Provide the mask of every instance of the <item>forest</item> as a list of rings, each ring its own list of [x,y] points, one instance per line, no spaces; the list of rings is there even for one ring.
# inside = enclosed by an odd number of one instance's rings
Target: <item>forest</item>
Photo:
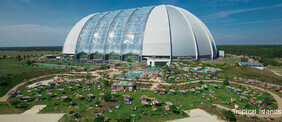
[[[217,45],[218,50],[224,50],[226,54],[242,55],[252,57],[250,56],[255,56],[267,58],[281,58],[282,54],[282,45]]]
[[[237,55],[247,56],[256,60],[263,64],[265,66],[271,65],[274,66],[279,66],[282,64],[279,62],[279,58],[281,58],[282,54],[282,45],[217,45],[218,50],[224,50],[226,54],[230,54]],[[244,58],[243,58],[241,59],[246,59]]]
[[[0,51],[62,51],[62,46],[40,46],[38,47],[0,47]]]

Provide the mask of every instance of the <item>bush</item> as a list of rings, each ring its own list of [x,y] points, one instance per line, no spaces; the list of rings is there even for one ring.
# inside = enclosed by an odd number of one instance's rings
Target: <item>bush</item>
[[[204,84],[204,82],[202,80],[198,83],[203,84]]]
[[[69,111],[69,114],[73,114],[75,112],[73,111]]]
[[[112,97],[111,93],[106,93],[103,97],[105,98],[103,99],[107,102],[110,102],[112,99]]]
[[[123,122],[130,122],[130,118],[129,117],[125,117],[121,119],[122,121]]]
[[[94,118],[94,122],[104,122],[104,119],[106,119],[102,116],[98,116],[95,120]]]
[[[128,62],[132,62],[132,60],[128,58],[127,61]]]
[[[235,115],[232,111],[228,110],[230,111],[223,111],[223,113],[227,120],[232,121],[236,121],[236,119]]]
[[[180,112],[180,111],[176,109],[178,108],[174,105],[171,105],[170,108],[171,111],[176,114],[179,114]]]
[[[226,78],[223,82],[224,85],[229,85],[229,82]]]
[[[0,86],[9,86],[10,84],[10,82],[6,81],[0,81]]]
[[[69,102],[73,100],[72,99],[68,97],[64,99],[65,102]]]
[[[269,93],[265,92],[262,94],[262,101],[267,105],[271,105],[274,100],[273,99]]]
[[[16,101],[12,101],[11,104],[12,106],[16,106],[22,102],[19,100],[14,100]]]
[[[106,86],[110,86],[109,81],[108,80],[104,80],[104,85]]]
[[[241,57],[240,60],[242,62],[248,62],[249,61],[248,58],[244,57]]]

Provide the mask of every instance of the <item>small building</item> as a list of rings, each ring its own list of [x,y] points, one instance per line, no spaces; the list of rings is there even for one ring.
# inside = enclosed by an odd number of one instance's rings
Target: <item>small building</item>
[[[152,58],[146,57],[147,61],[147,65],[150,66],[154,67],[155,66],[159,66],[170,65],[171,61],[169,58]]]
[[[112,91],[116,91],[125,90],[131,91],[135,89],[134,88],[133,82],[123,81],[119,81],[121,82],[115,82],[111,85],[112,89]]]
[[[111,64],[110,67],[110,69],[115,69],[116,67],[116,65],[115,64]]]
[[[54,55],[50,54],[52,55],[44,55],[43,58],[48,59],[56,59],[56,57],[58,56]]]
[[[251,62],[239,62],[238,64],[241,66],[249,66],[259,69],[263,70],[264,69],[262,64],[261,63]]]
[[[222,50],[217,51],[219,52],[219,57],[224,57],[225,56],[225,52]]]

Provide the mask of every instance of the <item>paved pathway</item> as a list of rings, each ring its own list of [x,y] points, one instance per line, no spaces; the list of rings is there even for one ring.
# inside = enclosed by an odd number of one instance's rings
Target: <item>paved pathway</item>
[[[191,109],[193,110],[188,110],[184,112],[190,116],[190,117],[179,119],[173,120],[168,122],[224,122],[223,120],[219,120],[217,116],[212,115],[201,109]]]
[[[28,115],[20,114],[8,114],[6,115],[0,115],[0,122],[57,122],[65,115],[63,114],[26,114]]]
[[[39,82],[41,86],[42,85],[47,85],[51,82],[53,82],[53,78],[51,79],[47,79],[49,80],[40,81],[29,85],[26,87],[30,88],[39,86]]]
[[[37,114],[39,111],[46,107],[46,105],[38,105],[34,106],[30,109],[21,114],[0,114],[0,122],[58,122],[64,115],[64,113],[50,114]]]
[[[36,114],[41,110],[47,106],[48,105],[38,105],[34,106],[30,109],[26,111],[23,113],[21,114]]]

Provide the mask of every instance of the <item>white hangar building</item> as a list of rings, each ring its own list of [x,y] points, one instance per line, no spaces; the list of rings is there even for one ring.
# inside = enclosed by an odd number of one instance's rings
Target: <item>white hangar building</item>
[[[157,6],[152,6],[120,10],[97,13],[92,14],[82,19],[72,28],[67,36],[64,44],[62,53],[68,55],[74,55],[78,58],[83,58],[107,60],[127,60],[129,59],[134,60],[157,59],[184,60],[213,59],[217,57],[217,51],[215,42],[209,30],[201,20],[191,13],[181,8],[170,5],[159,5]]]

